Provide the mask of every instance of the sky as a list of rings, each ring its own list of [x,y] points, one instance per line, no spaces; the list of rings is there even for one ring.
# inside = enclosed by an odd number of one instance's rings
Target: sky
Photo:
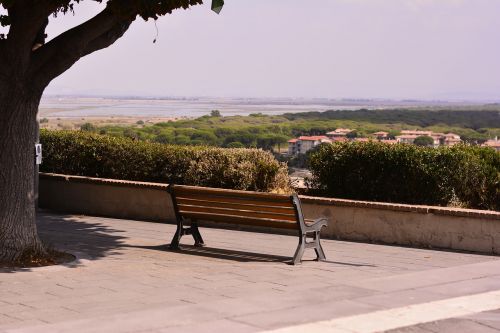
[[[52,94],[136,95],[151,96],[272,97],[307,98],[365,98],[443,100],[500,100],[500,1],[496,0],[228,0],[220,15],[210,12],[209,3],[186,10],[179,10],[157,21],[158,37],[154,21],[136,20],[125,36],[109,48],[95,53],[81,60],[75,66],[51,83],[45,93]],[[91,17],[102,7],[92,1],[85,1],[76,7],[76,14],[52,19],[48,29],[49,38]]]

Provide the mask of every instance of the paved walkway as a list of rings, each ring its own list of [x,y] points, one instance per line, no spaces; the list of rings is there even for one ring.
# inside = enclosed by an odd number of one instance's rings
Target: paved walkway
[[[323,244],[329,262],[307,261],[301,266],[286,265],[297,244],[297,237],[212,229],[203,229],[202,233],[209,247],[200,249],[186,245],[182,253],[168,251],[166,247],[176,227],[169,225],[125,220],[61,215],[45,213],[39,217],[39,229],[44,240],[55,247],[76,254],[79,260],[71,264],[20,271],[0,271],[0,332],[259,332],[263,331],[280,332],[500,332],[500,257],[325,240]],[[187,236],[183,243],[192,243]]]

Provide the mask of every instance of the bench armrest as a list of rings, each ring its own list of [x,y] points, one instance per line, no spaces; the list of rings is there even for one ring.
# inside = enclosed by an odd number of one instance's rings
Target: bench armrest
[[[308,225],[306,225],[306,230],[307,232],[312,231],[317,231],[321,230],[321,228],[328,225],[328,218],[326,218],[322,217],[315,220],[312,224]]]

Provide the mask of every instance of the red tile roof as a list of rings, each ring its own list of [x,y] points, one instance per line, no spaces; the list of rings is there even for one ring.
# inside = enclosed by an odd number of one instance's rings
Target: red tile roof
[[[485,146],[491,147],[498,148],[500,147],[500,140],[489,140],[487,141],[482,145]]]
[[[319,141],[323,139],[330,139],[326,136],[301,136],[297,139],[304,141]]]

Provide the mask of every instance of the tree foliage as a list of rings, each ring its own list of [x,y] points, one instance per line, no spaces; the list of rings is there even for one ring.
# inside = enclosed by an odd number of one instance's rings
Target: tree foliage
[[[372,110],[362,109],[355,112],[348,110],[331,110],[324,112],[290,113],[283,115],[290,120],[302,119],[313,120],[322,120],[367,121],[376,124],[396,124],[403,122],[412,126],[426,127],[439,125],[443,125],[458,127],[463,127],[478,130],[482,128],[500,128],[500,113],[497,106],[477,106],[479,107],[463,109],[457,108],[452,109],[430,108],[409,109],[409,108],[398,109]]]
[[[212,110],[210,114],[211,117],[220,117],[222,116],[219,110]]]
[[[426,135],[422,136],[416,137],[413,143],[418,146],[433,146],[434,142],[434,140],[432,137]]]

